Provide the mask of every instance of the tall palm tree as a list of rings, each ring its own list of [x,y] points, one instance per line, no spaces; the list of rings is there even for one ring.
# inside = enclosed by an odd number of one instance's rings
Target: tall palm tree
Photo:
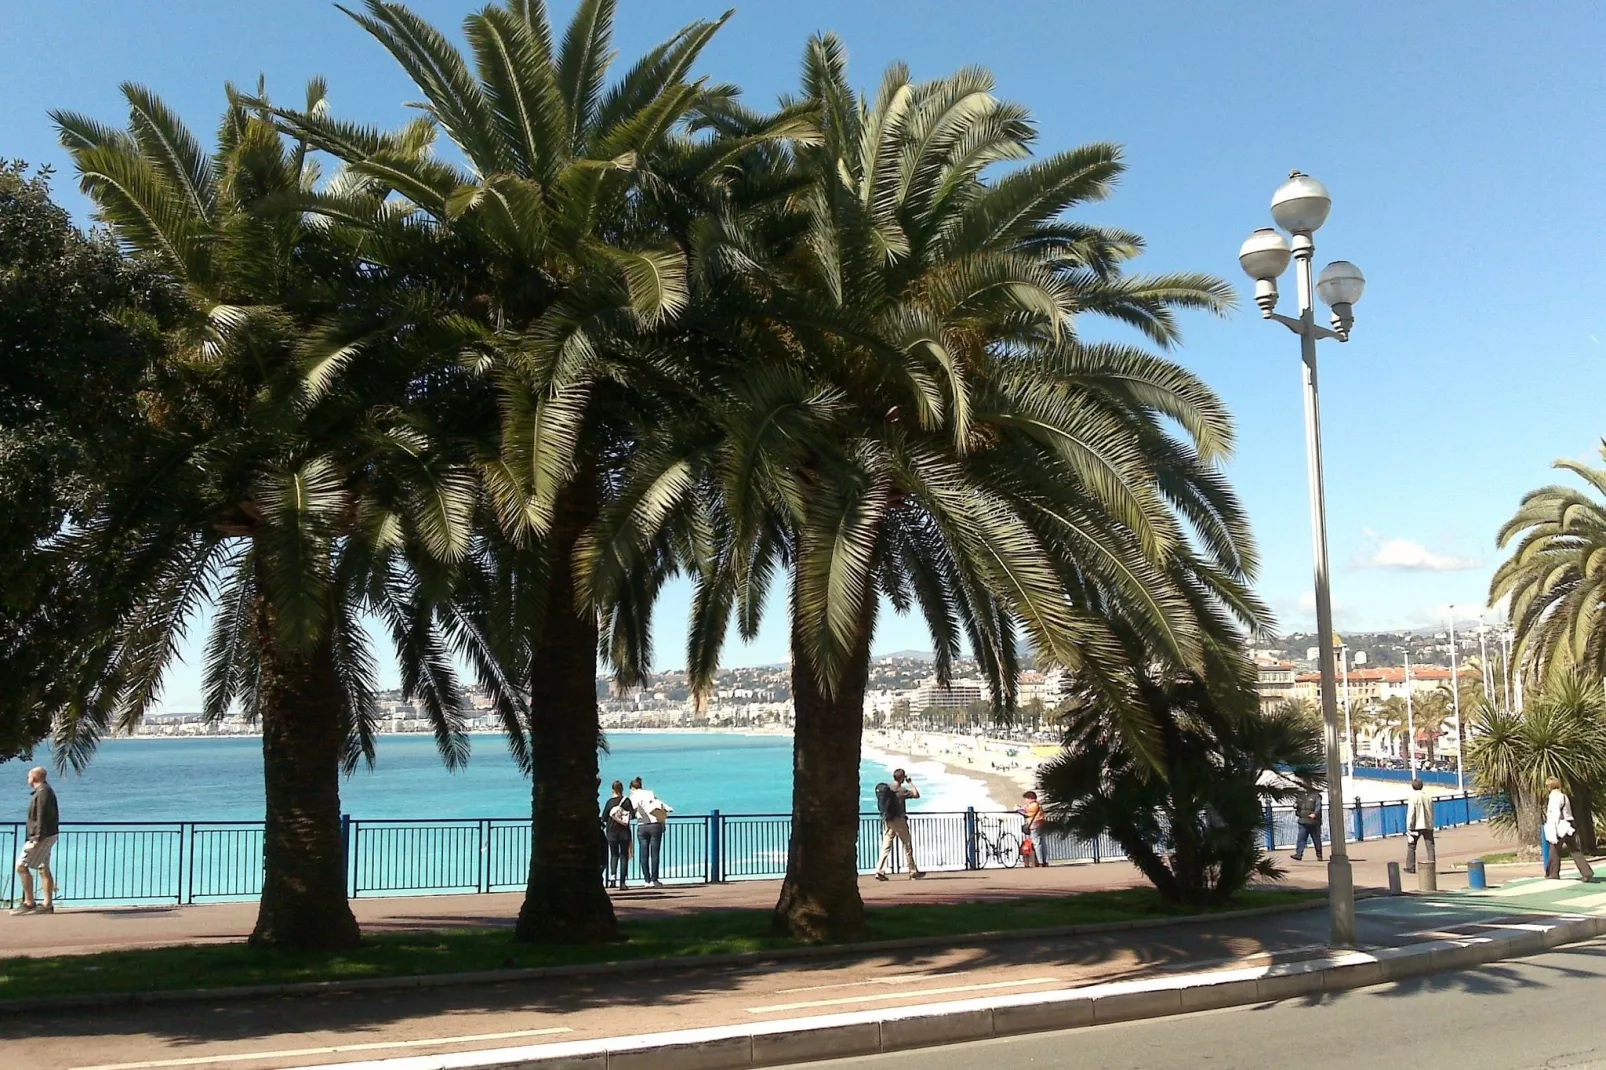
[[[1575,460],[1561,459],[1552,467],[1573,473],[1587,485],[1585,491],[1552,484],[1525,495],[1515,515],[1502,527],[1497,540],[1502,549],[1516,543],[1490,582],[1490,604],[1510,597],[1509,617],[1516,634],[1513,662],[1531,672],[1533,684],[1541,682],[1552,671],[1573,668],[1599,678],[1606,676],[1606,557],[1606,507],[1606,469],[1592,468]],[[1602,456],[1606,459],[1606,442],[1602,443]]]
[[[1074,332],[1078,312],[1102,313],[1137,325],[1162,344],[1175,340],[1174,307],[1224,308],[1226,287],[1202,276],[1127,277],[1120,268],[1142,245],[1132,234],[1060,220],[1067,207],[1104,197],[1122,168],[1116,148],[1099,144],[1056,155],[993,181],[982,174],[994,162],[1025,158],[1032,132],[1023,109],[994,99],[990,75],[970,68],[948,79],[916,84],[901,65],[890,68],[873,103],[850,90],[841,43],[826,35],[808,46],[802,101],[819,115],[820,131],[775,164],[807,180],[766,232],[776,245],[726,243],[719,251],[741,266],[722,281],[752,295],[731,338],[703,347],[736,356],[702,391],[721,431],[707,464],[718,529],[695,596],[690,672],[698,682],[710,678],[732,612],[747,636],[756,630],[768,584],[779,567],[790,570],[794,725],[793,820],[787,875],[776,910],[777,928],[806,937],[851,933],[863,925],[855,862],[862,710],[870,646],[882,596],[898,611],[919,610],[930,628],[942,678],[968,641],[1002,708],[1013,709],[1021,633],[1047,663],[1069,665],[1120,693],[1111,670],[1125,657],[1106,620],[1119,606],[1157,659],[1198,665],[1204,650],[1201,621],[1261,618],[1243,583],[1255,562],[1241,510],[1214,465],[1231,448],[1231,420],[1206,386],[1172,363],[1132,347],[1081,344]],[[1156,728],[1139,704],[1116,702],[1138,754],[1153,754]]]
[[[1455,714],[1447,691],[1438,689],[1415,696],[1413,704],[1413,720],[1418,739],[1422,741],[1429,763],[1436,758],[1439,739]]]
[[[448,765],[466,758],[462,697],[450,666],[449,643],[465,636],[450,616],[436,613],[444,576],[467,549],[473,475],[433,419],[454,393],[437,365],[418,365],[405,351],[375,346],[368,368],[337,391],[319,389],[316,371],[344,349],[344,324],[387,296],[388,282],[362,273],[338,233],[265,206],[306,192],[317,178],[304,142],[286,142],[265,110],[247,106],[232,89],[215,151],[209,154],[169,108],[142,86],[124,85],[130,127],[119,131],[70,112],[53,115],[100,218],[126,246],[157,261],[183,288],[193,314],[173,339],[165,370],[180,386],[149,401],[157,445],[133,462],[94,515],[65,540],[82,590],[95,591],[102,636],[58,732],[62,756],[81,765],[105,731],[131,729],[156,699],[191,614],[214,601],[204,678],[206,716],[216,719],[238,705],[262,726],[265,792],[264,884],[252,943],[310,948],[350,948],[360,936],[347,900],[340,822],[339,776],[373,754],[376,668],[362,618],[373,615],[389,626],[398,649],[404,689],[424,701]],[[309,86],[307,110],[323,109],[323,85]]]
[[[729,171],[729,156],[758,140],[783,136],[794,122],[785,114],[734,144],[691,138],[684,126],[711,93],[688,74],[721,22],[696,21],[642,58],[624,77],[608,87],[613,0],[583,0],[558,46],[541,3],[517,0],[487,7],[464,21],[472,62],[430,25],[400,4],[369,0],[352,16],[399,61],[424,97],[425,118],[398,137],[308,112],[279,111],[284,127],[342,160],[363,184],[303,199],[305,207],[366,232],[362,253],[381,262],[424,241],[438,256],[446,311],[428,307],[424,321],[496,389],[501,403],[499,454],[484,463],[483,492],[496,517],[476,626],[522,660],[519,676],[530,690],[528,722],[513,733],[515,747],[527,741],[532,765],[532,859],[516,933],[521,940],[608,940],[618,931],[603,885],[596,823],[599,722],[594,684],[600,644],[623,678],[640,678],[651,654],[647,622],[654,594],[678,559],[667,528],[634,545],[597,534],[640,462],[640,444],[671,424],[694,396],[685,363],[693,355],[653,334],[686,306],[688,258],[674,236],[690,228],[686,191]],[[451,139],[464,164],[408,148],[438,129]],[[680,506],[653,514],[667,525],[690,515]],[[396,317],[407,334],[420,322],[415,308]]]

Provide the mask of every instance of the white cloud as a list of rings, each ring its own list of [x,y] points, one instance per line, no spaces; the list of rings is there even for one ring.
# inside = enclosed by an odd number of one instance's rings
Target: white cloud
[[[1417,572],[1445,572],[1471,570],[1482,566],[1482,560],[1433,551],[1419,543],[1410,540],[1396,538],[1384,540],[1373,552],[1358,555],[1353,563],[1353,568]]]

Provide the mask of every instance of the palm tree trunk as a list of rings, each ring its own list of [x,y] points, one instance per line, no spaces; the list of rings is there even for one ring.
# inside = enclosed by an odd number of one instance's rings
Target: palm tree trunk
[[[776,932],[807,940],[838,939],[861,933],[866,920],[858,883],[857,846],[859,819],[861,744],[864,699],[874,618],[873,601],[861,610],[861,624],[844,677],[833,693],[827,694],[805,649],[795,611],[792,626],[792,692],[795,715],[792,823],[786,877],[772,918]]]
[[[248,941],[254,946],[325,950],[351,949],[360,945],[360,931],[349,904],[339,791],[340,762],[343,750],[339,712],[341,693],[334,662],[332,638],[324,638],[307,652],[285,652],[275,639],[271,607],[261,598],[255,617],[260,651],[260,717],[263,735],[265,801],[264,878],[257,923]]]
[[[1593,792],[1586,790],[1575,790],[1571,797],[1577,836],[1579,847],[1584,853],[1592,855],[1597,852],[1598,842],[1595,826],[1594,803]]]
[[[516,924],[515,937],[522,942],[567,943],[605,942],[619,938],[617,920],[602,883],[603,854],[599,827],[598,744],[600,729],[595,680],[599,628],[594,611],[577,609],[573,569],[574,545],[596,512],[597,490],[594,475],[583,471],[557,499],[549,549],[551,562],[541,631],[532,657],[529,726],[533,767],[531,864],[526,893]]]
[[[1540,844],[1544,819],[1544,805],[1532,791],[1518,788],[1510,793],[1513,805],[1519,844],[1519,857],[1526,860],[1540,857]]]

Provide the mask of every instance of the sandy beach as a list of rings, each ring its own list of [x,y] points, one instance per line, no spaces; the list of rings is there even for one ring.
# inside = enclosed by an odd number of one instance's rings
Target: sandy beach
[[[945,775],[975,785],[962,794],[973,800],[965,803],[981,810],[1013,810],[1020,805],[1021,792],[1035,785],[1036,767],[1043,758],[1029,744],[946,733],[897,730],[867,730],[864,735],[864,754],[873,760],[904,766],[918,780],[922,766],[941,770]]]

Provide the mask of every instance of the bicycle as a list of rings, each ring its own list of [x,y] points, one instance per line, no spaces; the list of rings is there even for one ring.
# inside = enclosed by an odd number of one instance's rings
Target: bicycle
[[[978,828],[974,837],[974,855],[976,868],[984,868],[992,861],[1005,868],[1014,868],[1021,860],[1021,842],[1019,836],[1006,830],[1001,820],[978,821]],[[985,826],[992,826],[991,835]]]

